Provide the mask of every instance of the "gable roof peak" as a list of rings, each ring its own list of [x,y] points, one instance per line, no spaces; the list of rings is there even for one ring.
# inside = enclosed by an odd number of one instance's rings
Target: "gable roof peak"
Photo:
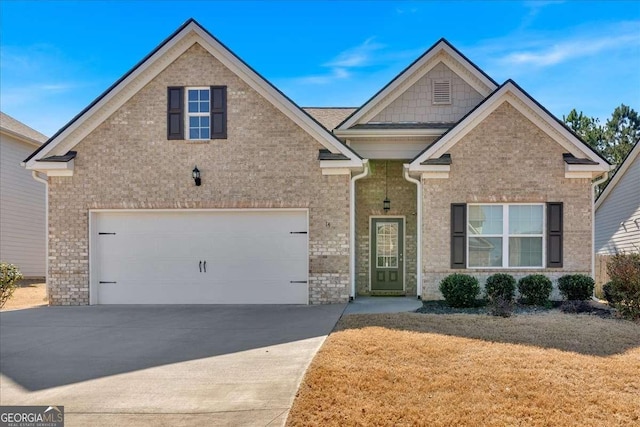
[[[348,166],[359,167],[363,164],[361,157],[336,137],[270,82],[249,65],[193,18],[189,18],[167,38],[65,125],[27,158],[22,162],[31,170],[36,161],[48,155],[64,153],[73,147],[111,114],[160,72],[151,66],[159,61],[171,62],[192,45],[179,44],[194,32],[196,42],[201,44],[205,49],[288,117],[300,126],[322,145],[331,151],[341,153],[353,162]],[[96,119],[89,122],[89,118]]]
[[[416,171],[424,161],[440,156],[464,137],[473,128],[506,100],[553,139],[573,154],[574,152],[587,159],[593,161],[594,166],[598,167],[598,172],[605,172],[609,170],[611,165],[604,157],[585,142],[570,128],[556,117],[523,89],[513,79],[508,79],[486,98],[459,120],[456,124],[428,146],[410,162],[410,170]],[[511,95],[513,100],[508,100]]]
[[[453,61],[449,63],[459,64],[466,72],[460,76],[481,93],[483,97],[487,97],[498,88],[498,83],[451,44],[446,38],[442,37],[429,48],[368,100],[357,110],[338,125],[336,129],[345,130],[356,124],[361,120],[369,116],[372,111],[378,111],[401,95],[402,91],[398,89],[406,83],[411,85],[441,61],[430,62],[444,51]]]

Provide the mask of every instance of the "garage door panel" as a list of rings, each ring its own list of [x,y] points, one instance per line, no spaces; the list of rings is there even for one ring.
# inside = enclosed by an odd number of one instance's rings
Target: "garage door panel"
[[[157,281],[153,294],[147,293],[130,292],[131,289],[136,289],[145,286],[145,282],[129,281],[112,285],[105,285],[101,288],[100,297],[102,301],[119,301],[118,304],[167,304],[167,298],[171,299],[171,304],[195,304],[191,295],[197,293],[200,299],[208,302],[199,302],[214,304],[218,303],[231,304],[300,304],[300,300],[307,300],[307,287],[303,284],[285,284],[275,281],[264,281],[260,287],[247,287],[246,282],[240,281],[210,282],[208,286],[204,287],[200,284],[192,282],[176,282],[171,280]],[[125,301],[120,301],[121,295],[126,292],[128,296]]]
[[[95,214],[92,249],[96,252],[92,258],[93,265],[92,292],[97,292],[97,303],[104,304],[185,304],[308,303],[308,248],[306,211],[268,211],[152,211],[100,212]],[[200,261],[206,261],[206,271],[200,269]],[[111,234],[98,235],[99,231]]]

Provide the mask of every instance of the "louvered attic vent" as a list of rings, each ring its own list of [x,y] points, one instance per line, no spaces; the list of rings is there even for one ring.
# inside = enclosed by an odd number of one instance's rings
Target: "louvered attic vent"
[[[441,104],[451,104],[451,80],[432,80],[433,98],[432,100],[434,105]]]

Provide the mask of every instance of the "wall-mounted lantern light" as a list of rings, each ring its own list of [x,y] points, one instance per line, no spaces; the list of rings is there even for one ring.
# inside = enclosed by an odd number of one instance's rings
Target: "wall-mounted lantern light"
[[[385,198],[383,202],[383,209],[385,213],[388,213],[390,209],[390,201],[388,198],[388,161],[385,161]]]
[[[196,186],[200,186],[201,184],[200,172],[196,165],[193,170],[192,172],[192,176],[194,180]]]

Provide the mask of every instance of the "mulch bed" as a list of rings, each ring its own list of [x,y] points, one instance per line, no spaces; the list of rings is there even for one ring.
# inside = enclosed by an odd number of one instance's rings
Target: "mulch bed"
[[[540,314],[556,312],[560,311],[564,313],[592,315],[602,318],[611,318],[615,317],[615,310],[605,304],[594,301],[551,301],[548,306],[534,306],[515,303],[512,311],[512,315]],[[464,308],[458,308],[450,307],[444,300],[438,301],[423,301],[423,306],[415,311],[416,313],[433,314],[485,314],[490,315],[491,311],[484,301],[479,300],[474,307]]]

